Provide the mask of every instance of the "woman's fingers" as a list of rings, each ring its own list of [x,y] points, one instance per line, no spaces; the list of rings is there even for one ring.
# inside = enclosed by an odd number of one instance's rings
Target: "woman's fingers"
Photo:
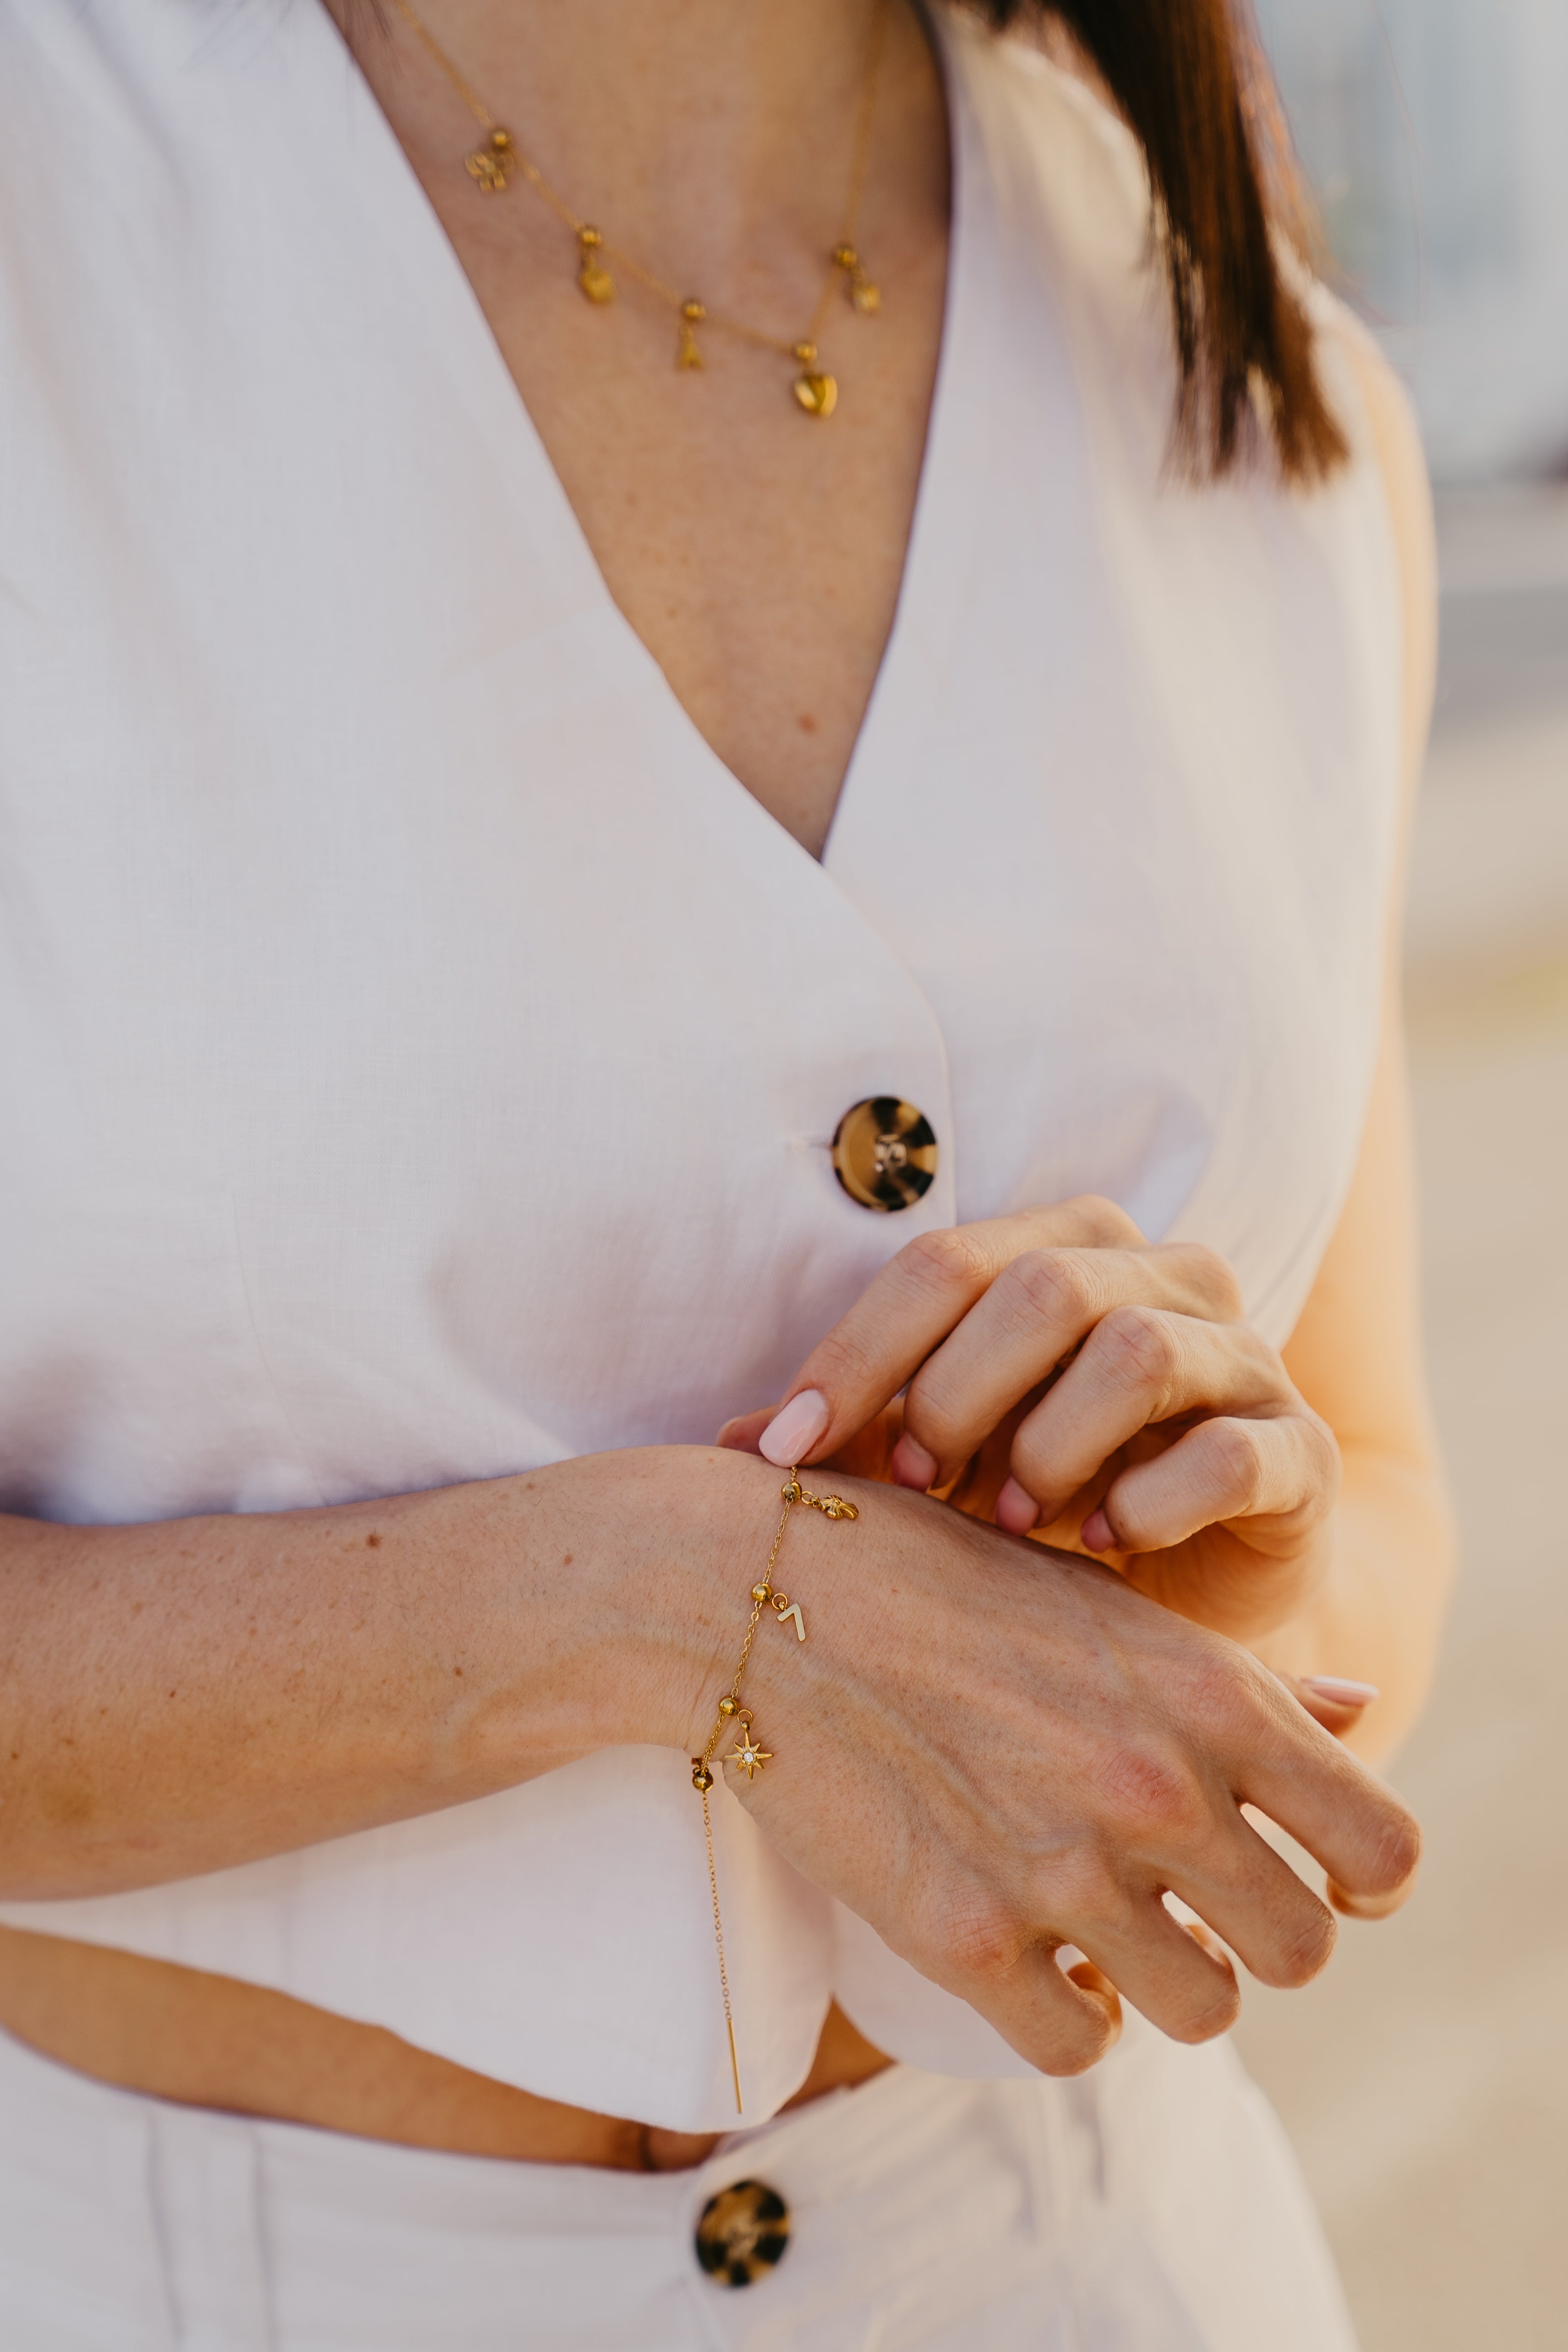
[[[912,1381],[905,1402],[905,1452],[917,1445],[925,1461],[936,1465],[924,1485],[946,1485],[1012,1406],[1073,1353],[1104,1320],[1124,1310],[1162,1311],[1210,1323],[1233,1320],[1241,1305],[1228,1269],[1211,1253],[1196,1245],[1176,1244],[1142,1249],[1039,1247],[1016,1255]]]
[[[1113,1203],[1088,1196],[998,1219],[924,1234],[900,1250],[801,1366],[775,1424],[763,1433],[759,1447],[767,1458],[785,1466],[822,1458],[887,1403],[1019,1253],[1058,1247],[1135,1247],[1143,1240],[1134,1224]]]
[[[1118,1916],[1103,1916],[1073,1933],[1098,1969],[1138,2011],[1172,2038],[1189,2044],[1207,2041],[1228,2030],[1239,2013],[1240,1995],[1234,1969],[1217,1939],[1199,1937],[1172,1916],[1156,1890],[1127,1901]]]
[[[1249,1543],[1258,1551],[1298,1552],[1304,1536],[1326,1516],[1337,1498],[1341,1475],[1337,1446],[1321,1419],[1305,1410],[1252,1417],[1221,1415],[1199,1423],[1166,1452],[1117,1475],[1097,1510],[1110,1540],[1097,1545],[1085,1534],[1087,1548],[1147,1553],[1174,1547],[1205,1528],[1246,1520]]]
[[[1146,1427],[1197,1412],[1210,1416],[1164,1452],[1121,1473],[1100,1505],[1117,1549],[1151,1551],[1178,1542],[1202,1527],[1236,1517],[1326,1510],[1338,1488],[1338,1457],[1332,1435],[1292,1389],[1273,1350],[1245,1326],[1227,1327],[1140,1304],[1119,1307],[1097,1324],[1066,1372],[1017,1429],[1011,1453],[1012,1486],[998,1502],[998,1520],[1013,1533],[1024,1532],[1025,1498],[1034,1508],[1027,1525],[1051,1520],[1112,1455]]]
[[[882,1482],[890,1479],[892,1457],[899,1442],[902,1426],[902,1404],[895,1401],[857,1431],[820,1465],[840,1475]],[[727,1421],[721,1428],[715,1443],[722,1448],[760,1455],[760,1436],[778,1417],[778,1407],[766,1407]]]
[[[1363,1920],[1377,1920],[1391,1916],[1404,1905],[1414,1885],[1414,1872],[1393,1891],[1383,1895],[1353,1893],[1342,1886],[1331,1877],[1326,1881],[1326,1892],[1333,1907],[1343,1915]]]
[[[953,1936],[953,1920],[938,1948],[913,1948],[905,1954],[921,1971],[973,2006],[1028,2063],[1050,2076],[1073,2076],[1088,2071],[1114,2046],[1123,2027],[1117,1989],[1092,1962],[1083,1961],[1063,1970],[1056,1958],[1061,1937],[1021,1928],[999,1917],[977,1886],[973,1916]]]
[[[803,1365],[776,1421],[761,1436],[760,1451],[780,1464],[821,1460],[913,1381],[905,1420],[910,1457],[936,1464],[932,1478],[921,1478],[904,1463],[904,1484],[946,1483],[1002,1415],[1030,1391],[1104,1314],[1124,1299],[1145,1298],[1198,1315],[1233,1316],[1239,1308],[1233,1278],[1218,1256],[1197,1246],[1144,1247],[1134,1227],[1110,1204],[1090,1200],[919,1236],[893,1259]]]
[[[1171,1891],[1235,1952],[1256,1980],[1278,1989],[1298,1989],[1312,1980],[1329,1961],[1337,1936],[1330,1909],[1235,1808],[1228,1835],[1185,1857],[1170,1876]]]
[[[1291,1677],[1282,1675],[1278,1677],[1315,1721],[1335,1737],[1343,1738],[1360,1722],[1366,1707],[1380,1696],[1377,1685],[1337,1676]]]
[[[1333,1908],[1361,1917],[1383,1917],[1399,1908],[1414,1887],[1421,1850],[1419,1827],[1399,1799],[1312,1720],[1279,1680],[1260,1671],[1260,1707],[1238,1722],[1236,1738],[1223,1719],[1232,1712],[1229,1698],[1211,1707],[1199,1701],[1196,1719],[1204,1725],[1200,1734],[1226,1761],[1237,1804],[1249,1803],[1293,1837],[1324,1869]],[[1176,1890],[1252,1965],[1245,1946],[1185,1884]],[[1249,1830],[1260,1858],[1273,1852]]]

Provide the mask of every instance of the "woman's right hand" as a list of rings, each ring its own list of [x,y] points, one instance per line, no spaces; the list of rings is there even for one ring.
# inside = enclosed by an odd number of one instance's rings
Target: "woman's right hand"
[[[1235,1978],[1224,1952],[1177,1923],[1162,1898],[1173,1893],[1270,1986],[1304,1985],[1327,1961],[1336,1933],[1331,1912],[1246,1821],[1248,1803],[1288,1832],[1324,1866],[1336,1907],[1374,1916],[1396,1907],[1413,1883],[1420,1840],[1409,1812],[1248,1653],[1146,1600],[1110,1570],[1001,1533],[923,1496],[840,1480],[861,1513],[853,1524],[792,1511],[774,1581],[801,1604],[809,1639],[765,1612],[742,1694],[771,1759],[754,1780],[727,1766],[737,1793],[778,1850],[808,1878],[843,1901],[925,1975],[975,2006],[1022,2055],[1048,2074],[1075,2074],[1103,2054],[1118,2030],[1113,1986],[1168,2035],[1197,2042],[1226,2031],[1239,2008]],[[691,1748],[700,1748],[731,1667],[727,1657],[692,1715]],[[1093,1964],[1069,1980],[1054,1955],[1073,1945]],[[759,1543],[765,1544],[767,1466],[758,1463]],[[733,1654],[739,1654],[746,1595],[737,1592]]]

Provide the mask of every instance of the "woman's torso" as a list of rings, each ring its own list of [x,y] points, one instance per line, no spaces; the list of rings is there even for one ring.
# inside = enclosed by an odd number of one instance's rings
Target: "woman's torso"
[[[222,37],[175,0],[29,20],[3,8],[0,388],[15,457],[0,492],[0,798],[5,878],[7,1309],[0,1323],[0,1500],[81,1522],[289,1507],[500,1474],[619,1444],[709,1440],[727,1415],[766,1402],[880,1264],[915,1232],[1089,1189],[1228,1255],[1270,1337],[1289,1331],[1350,1178],[1370,1066],[1397,767],[1396,607],[1385,514],[1370,456],[1310,501],[1251,483],[1189,491],[1165,474],[1171,368],[1143,182],[1127,135],[1040,60],[957,26],[947,33],[956,183],[948,321],[896,625],[819,866],[724,770],[613,604],[456,264],[389,132],[318,10],[234,12]],[[196,1881],[81,1903],[0,1906],[0,1917],[276,1986],[538,2094],[685,2130],[719,2128],[730,2105],[697,1812],[679,1756],[612,1748],[511,1793]],[[831,1994],[881,2047],[943,2072],[1017,2071],[998,2037],[780,1864],[732,1804],[716,1821],[751,2107],[770,2113],[801,2081]],[[869,1215],[835,1184],[828,1144],[846,1107],[887,1093],[921,1106],[941,1141],[937,1181],[905,1214]],[[95,170],[39,209],[26,192],[85,125]],[[1359,446],[1354,400],[1330,338],[1324,362]]]

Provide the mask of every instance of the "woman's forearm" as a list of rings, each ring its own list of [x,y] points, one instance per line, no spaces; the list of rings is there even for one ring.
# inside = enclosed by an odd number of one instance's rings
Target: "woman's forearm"
[[[6,1576],[16,1636],[4,1698],[14,1728],[0,1788],[0,1887],[18,1897],[62,1896],[188,1875],[476,1797],[617,1742],[700,1746],[744,1649],[747,1610],[786,1496],[777,1467],[734,1451],[669,1448],[591,1458],[515,1479],[349,1509],[77,1534],[13,1523]],[[1200,2040],[1228,2023],[1237,1998],[1229,1969],[1177,1930],[1154,1893],[1175,1890],[1270,1984],[1304,1982],[1333,1945],[1331,1916],[1241,1820],[1237,1790],[1300,1840],[1355,1901],[1396,1902],[1416,1859],[1415,1824],[1241,1649],[1140,1595],[1106,1567],[1047,1553],[903,1488],[846,1481],[857,1513],[793,1512],[787,1572],[800,1618],[755,1644],[744,1694],[768,1739],[766,1775],[730,1782],[768,1840],[807,1879],[844,1901],[918,1969],[972,2004],[1036,2065],[1073,2072],[1103,2051],[1114,2024],[1105,1989],[1065,1978],[1051,1955],[1071,1942],[1164,2030]]]
[[[451,1804],[513,1784],[607,1743],[684,1740],[697,1684],[734,1629],[734,1588],[745,1591],[763,1465],[697,1448],[653,1448],[576,1460],[527,1475],[382,1501],[277,1515],[217,1516],[112,1529],[0,1520],[0,1894],[16,1901],[101,1893],[199,1873]]]
[[[1330,1575],[1308,1612],[1257,1646],[1266,1664],[1291,1675],[1343,1675],[1378,1685],[1380,1696],[1345,1741],[1371,1760],[1382,1759],[1396,1747],[1418,1714],[1430,1680],[1455,1559],[1455,1528],[1440,1474],[1429,1456],[1350,1446],[1344,1451],[1343,1481],[1338,1510],[1340,1539]]]

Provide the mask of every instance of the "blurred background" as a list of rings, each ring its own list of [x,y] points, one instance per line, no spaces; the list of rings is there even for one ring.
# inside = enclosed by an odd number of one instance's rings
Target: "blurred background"
[[[1563,2352],[1568,2334],[1568,1541],[1559,1515],[1568,1389],[1559,1343],[1568,1323],[1568,0],[1255,0],[1298,148],[1316,189],[1342,282],[1414,393],[1437,488],[1443,628],[1438,705],[1415,856],[1407,951],[1416,1108],[1422,1153],[1429,1360],[1465,1541],[1462,1573],[1437,1699],[1393,1773],[1425,1821],[1428,1859],[1410,1911],[1379,1928],[1345,1924],[1335,1967],[1304,1996],[1249,1990],[1240,2042],[1296,2139],[1337,2253],[1367,2352]]]

